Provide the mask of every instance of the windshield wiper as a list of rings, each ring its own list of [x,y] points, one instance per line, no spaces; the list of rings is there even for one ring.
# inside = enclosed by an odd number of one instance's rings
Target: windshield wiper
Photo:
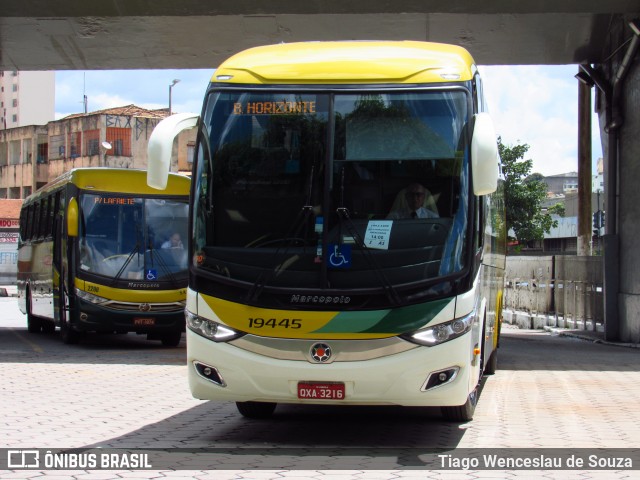
[[[151,268],[155,267],[154,266],[154,259],[156,259],[163,272],[169,277],[169,279],[173,285],[176,285],[176,280],[171,270],[168,266],[162,255],[154,256],[153,242],[150,239],[148,247],[150,263]]]
[[[309,183],[309,187],[305,204],[299,212],[291,226],[290,230],[284,238],[284,250],[280,244],[273,255],[274,265],[267,273],[261,272],[247,293],[247,301],[257,301],[264,288],[276,275],[280,270],[282,265],[282,261],[286,256],[289,250],[296,242],[297,236],[307,224],[313,212],[313,207],[311,203],[313,191],[313,186],[315,165],[311,165]],[[307,235],[304,235],[305,241]]]
[[[113,286],[117,283],[136,253],[140,252],[139,251],[139,243],[136,243],[136,244],[133,249],[128,255],[126,260],[114,277],[111,283],[111,286]]]
[[[402,305],[402,299],[393,285],[388,279],[383,271],[378,264],[370,249],[366,247],[363,239],[359,233],[350,216],[348,209],[344,206],[345,176],[344,166],[341,171],[340,198],[339,205],[336,211],[338,219],[341,220],[339,228],[342,228],[342,220],[344,220],[346,226],[349,234],[352,237],[362,253],[365,259],[377,276],[390,302],[397,305]]]

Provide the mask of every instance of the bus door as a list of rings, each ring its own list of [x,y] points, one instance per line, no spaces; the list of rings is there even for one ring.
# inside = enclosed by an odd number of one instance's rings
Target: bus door
[[[52,267],[53,281],[54,317],[57,323],[60,321],[60,309],[64,307],[64,302],[63,287],[67,280],[65,276],[67,272],[66,251],[67,242],[64,233],[64,222],[65,216],[63,211],[60,207],[60,201],[61,191],[55,193],[54,203],[53,236],[53,263]]]

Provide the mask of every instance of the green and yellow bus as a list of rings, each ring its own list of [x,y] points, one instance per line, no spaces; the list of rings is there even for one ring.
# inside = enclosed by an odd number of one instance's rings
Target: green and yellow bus
[[[182,129],[197,128],[190,215],[190,270],[187,297],[187,349],[190,390],[196,398],[235,401],[241,414],[250,417],[271,416],[277,404],[310,404],[439,406],[447,419],[464,422],[473,416],[483,375],[496,371],[505,260],[504,204],[496,135],[484,98],[481,79],[471,55],[463,48],[431,42],[296,42],[250,49],[229,58],[215,71],[206,92],[201,115],[185,114],[171,116],[158,125],[150,138],[148,184],[164,188],[174,138]]]
[[[27,315],[28,332],[53,332],[58,325],[64,343],[76,343],[84,332],[124,333],[135,332],[160,341],[167,346],[178,346],[184,328],[184,310],[188,277],[187,262],[188,207],[190,178],[175,174],[169,175],[166,188],[161,192],[147,186],[145,170],[97,168],[80,168],[69,171],[26,198],[21,211],[17,279],[19,308]]]

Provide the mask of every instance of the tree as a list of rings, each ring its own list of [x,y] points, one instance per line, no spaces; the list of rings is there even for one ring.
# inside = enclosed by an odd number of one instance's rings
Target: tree
[[[499,152],[502,162],[505,179],[505,196],[506,218],[508,232],[512,231],[520,244],[525,244],[530,241],[543,239],[545,233],[549,233],[552,228],[557,226],[558,222],[552,219],[550,214],[542,212],[542,203],[546,196],[547,186],[542,180],[542,176],[536,173],[530,174],[533,164],[532,160],[524,160],[524,156],[530,147],[526,144],[510,146],[505,146],[499,136],[498,141]]]

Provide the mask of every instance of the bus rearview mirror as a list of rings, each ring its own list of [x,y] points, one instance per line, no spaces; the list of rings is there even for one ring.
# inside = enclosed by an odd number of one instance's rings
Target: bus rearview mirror
[[[472,180],[473,184],[474,194],[479,196],[490,194],[496,191],[499,173],[499,159],[497,143],[497,139],[493,122],[488,113],[482,112],[475,115],[474,127],[471,145]]]
[[[189,113],[183,113],[169,116],[160,122],[154,129],[149,140],[147,152],[148,156],[147,163],[147,183],[150,187],[161,190],[166,188],[171,165],[174,140],[181,132],[196,127],[199,116],[197,114]]]
[[[77,201],[75,197],[72,197],[69,202],[67,208],[67,235],[70,237],[78,237],[79,214],[79,210]]]

